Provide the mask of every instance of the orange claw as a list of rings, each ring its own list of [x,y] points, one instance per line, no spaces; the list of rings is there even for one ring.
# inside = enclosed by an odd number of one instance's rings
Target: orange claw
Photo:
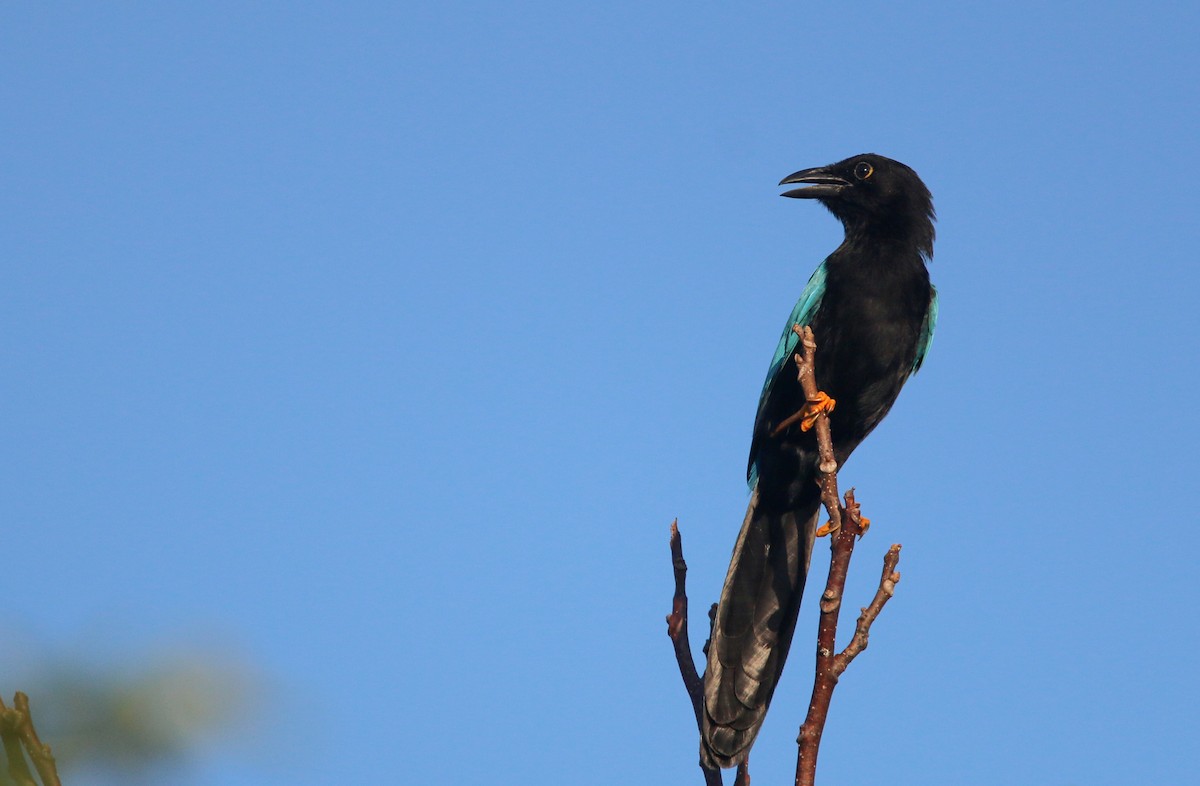
[[[871,522],[869,518],[859,516],[859,538],[863,537],[869,529]]]
[[[807,400],[803,409],[800,427],[802,431],[807,432],[814,426],[818,417],[822,414],[828,414],[834,410],[836,401],[822,391],[818,391],[815,397]]]
[[[832,533],[835,529],[832,520],[830,520],[818,528],[815,533],[815,537],[823,537]]]

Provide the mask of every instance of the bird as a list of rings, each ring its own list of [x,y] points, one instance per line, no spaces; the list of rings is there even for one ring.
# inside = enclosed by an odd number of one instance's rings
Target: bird
[[[886,416],[908,378],[920,369],[930,348],[938,315],[938,297],[926,266],[932,261],[936,219],[931,193],[914,170],[897,161],[869,152],[826,166],[801,170],[784,178],[779,185],[802,185],[780,196],[818,201],[844,225],[844,241],[816,268],[787,320],[763,386],[755,418],[747,471],[750,499],[713,619],[703,683],[700,763],[711,769],[733,767],[745,761],[761,727],[788,655],[808,570],[821,503],[818,482],[818,449],[811,419],[779,427],[798,411],[827,412],[838,467]],[[808,404],[792,361],[799,339],[792,326],[810,326],[816,342],[815,379],[831,402]]]

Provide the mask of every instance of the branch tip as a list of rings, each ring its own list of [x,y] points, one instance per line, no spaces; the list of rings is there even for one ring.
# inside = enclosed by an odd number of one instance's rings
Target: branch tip
[[[701,729],[703,708],[703,683],[696,669],[691,650],[688,632],[688,601],[686,593],[686,579],[687,567],[683,555],[681,536],[677,519],[671,525],[670,547],[675,586],[671,612],[666,618],[669,637],[672,641],[678,668],[693,708],[697,729]],[[701,764],[707,786],[723,786],[720,771],[706,768]]]

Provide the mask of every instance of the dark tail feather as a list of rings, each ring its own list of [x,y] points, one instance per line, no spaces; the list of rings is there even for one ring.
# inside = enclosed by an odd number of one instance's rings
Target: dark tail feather
[[[701,761],[707,767],[729,768],[744,760],[761,726],[784,664],[794,631],[812,548],[819,500],[785,511],[768,511],[755,490],[736,544],[714,620],[704,680],[704,715],[702,720]]]

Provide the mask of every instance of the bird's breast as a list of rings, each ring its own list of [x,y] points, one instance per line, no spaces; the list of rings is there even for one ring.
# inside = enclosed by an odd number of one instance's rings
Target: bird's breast
[[[850,443],[856,443],[878,424],[894,402],[912,367],[930,295],[929,280],[922,261],[920,270],[913,274],[894,266],[866,275],[831,275],[814,327],[818,347],[816,372],[818,384],[838,401],[832,420],[836,440],[839,427]]]

